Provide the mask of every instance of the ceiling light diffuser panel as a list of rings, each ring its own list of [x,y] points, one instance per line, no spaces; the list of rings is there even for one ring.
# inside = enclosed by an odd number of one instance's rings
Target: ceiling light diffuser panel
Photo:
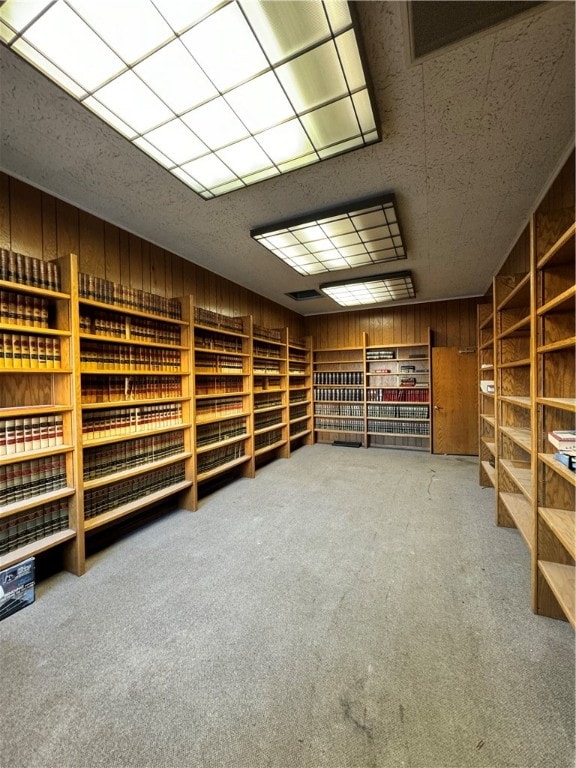
[[[329,209],[314,214],[252,230],[250,235],[284,262],[302,275],[310,275],[326,272],[362,267],[407,258],[400,230],[394,195],[390,194],[371,198]]]
[[[416,298],[410,270],[401,272],[385,274],[351,280],[320,284],[320,290],[330,297],[341,306],[348,307],[402,300]]]
[[[227,0],[55,0],[6,0],[0,7],[0,40],[203,197],[210,198],[378,141],[380,136],[349,4],[338,0]]]

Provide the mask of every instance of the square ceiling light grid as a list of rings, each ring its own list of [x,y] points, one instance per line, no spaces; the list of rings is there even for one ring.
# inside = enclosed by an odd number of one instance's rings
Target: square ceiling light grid
[[[6,0],[0,7],[0,39],[204,198],[210,198],[381,140],[349,3],[338,0],[132,0]]]
[[[301,274],[307,275],[360,267],[378,263],[405,259],[406,255],[393,194],[383,195],[321,211],[313,214],[252,230],[250,235],[287,264]]]
[[[400,272],[384,274],[352,280],[345,280],[321,284],[319,289],[340,305],[347,307],[416,298],[410,270]]]

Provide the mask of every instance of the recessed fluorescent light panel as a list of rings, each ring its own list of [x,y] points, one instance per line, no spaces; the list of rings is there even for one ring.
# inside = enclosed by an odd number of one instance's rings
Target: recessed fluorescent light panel
[[[208,199],[381,140],[349,4],[338,0],[138,0],[8,0],[0,5],[0,39],[200,195]]]
[[[394,301],[415,298],[415,292],[410,271],[404,271],[351,280],[320,284],[320,290],[330,297],[340,305],[347,307]]]
[[[360,267],[378,263],[405,259],[406,255],[395,205],[394,195],[384,195],[337,207],[299,218],[252,230],[251,236],[300,274],[307,275]]]

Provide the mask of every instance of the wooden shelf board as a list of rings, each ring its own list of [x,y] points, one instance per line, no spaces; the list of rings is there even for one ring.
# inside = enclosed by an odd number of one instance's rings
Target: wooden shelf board
[[[239,457],[206,472],[199,473],[197,476],[197,482],[199,483],[223,473],[251,460],[251,455],[244,455],[246,456]]]
[[[526,358],[517,360],[498,364],[497,369],[505,369],[521,367],[529,367],[531,363],[530,358]]]
[[[286,422],[278,422],[271,425],[268,425],[264,427],[254,427],[254,435],[265,434],[272,431],[276,429],[284,428],[286,426]]]
[[[498,334],[496,338],[500,341],[510,338],[516,337],[524,337],[529,336],[531,319],[529,314],[528,314]]]
[[[482,443],[484,444],[491,454],[495,456],[496,449],[496,445],[494,441],[492,440],[487,440],[486,438],[482,438]]]
[[[193,349],[194,353],[204,353],[215,356],[220,355],[226,355],[234,357],[242,357],[246,358],[251,357],[249,353],[240,351],[201,347],[194,347]],[[280,360],[280,357],[275,359]]]
[[[79,373],[93,375],[104,375],[108,376],[112,375],[129,377],[138,376],[166,376],[181,377],[190,375],[189,372],[176,368],[168,371],[151,369],[142,370],[135,370],[127,368],[116,368],[104,369],[100,367],[90,368],[82,365]]]
[[[555,312],[565,312],[574,311],[574,306],[576,298],[576,285],[574,285],[555,296],[537,309],[537,314],[540,316]]]
[[[508,396],[502,395],[499,397],[499,401],[527,409],[531,409],[531,402],[530,397],[526,396]]]
[[[110,304],[83,297],[79,297],[79,303],[80,305],[93,307],[117,314],[123,314],[143,318],[152,319],[169,324],[183,326],[188,326],[189,322],[179,319],[171,318],[151,312],[147,312],[125,307],[121,305]]]
[[[36,335],[62,337],[67,338],[72,335],[70,331],[43,327],[30,326],[21,324],[16,324],[4,323],[0,321],[0,328],[3,332]]]
[[[514,466],[511,460],[500,459],[500,465],[505,469],[507,473],[514,482],[530,502],[531,496],[531,492],[532,474],[529,468],[520,467]]]
[[[541,397],[537,397],[537,403],[543,405],[560,409],[572,412],[576,412],[576,398]]]
[[[332,428],[331,429],[319,427],[315,425],[314,430],[315,432],[330,433],[347,434],[353,436],[364,436],[364,430],[357,431],[353,431],[344,429]]]
[[[183,402],[191,401],[191,397],[186,396],[176,396],[178,397],[155,398],[136,400],[113,400],[102,402],[82,402],[82,410],[114,409],[124,407],[140,407],[148,405]]]
[[[500,302],[496,308],[499,311],[509,308],[515,308],[530,304],[528,294],[530,286],[530,273],[528,272],[521,277],[521,278]],[[511,279],[507,276],[498,276],[499,281],[502,283]]]
[[[485,414],[481,414],[481,417],[485,422],[493,427],[495,427],[495,417],[492,415]]]
[[[23,374],[27,375],[31,374],[36,375],[47,375],[51,376],[56,375],[70,375],[73,370],[66,368],[19,368],[8,367],[4,368],[0,368],[0,374],[16,374],[21,375]]]
[[[573,559],[576,559],[576,514],[574,510],[539,507],[538,513]]]
[[[294,440],[310,434],[311,434],[312,430],[308,429],[295,433],[290,435],[289,438],[290,440]]]
[[[134,466],[124,470],[91,480],[84,481],[84,489],[87,490],[104,486],[126,479],[138,476],[148,471],[170,465],[176,462],[190,458],[193,454],[190,452],[183,452],[162,459],[158,461],[153,461],[142,465]]]
[[[143,509],[152,505],[163,499],[173,495],[186,489],[193,485],[192,481],[183,481],[162,489],[156,492],[120,506],[114,509],[94,517],[85,519],[84,524],[85,531],[89,531],[137,511]]]
[[[245,434],[235,436],[219,441],[201,445],[196,447],[196,453],[200,454],[209,452],[213,450],[240,442],[245,441],[251,437],[250,433],[243,433]]]
[[[529,453],[531,452],[531,430],[524,428],[505,426],[501,426],[500,429],[501,433],[505,435],[509,438],[524,450]]]
[[[195,400],[216,399],[235,397],[243,397],[252,394],[248,391],[238,391],[236,392],[217,392],[205,394],[204,393],[195,395]]]
[[[391,437],[398,438],[404,438],[424,440],[429,440],[431,436],[429,435],[414,434],[400,433],[378,432],[372,432],[368,431],[367,434],[372,437],[382,437],[387,438]]]
[[[6,517],[21,512],[71,496],[75,494],[75,489],[70,487],[67,487],[37,495],[23,500],[19,500],[10,504],[1,506],[0,518]]]
[[[551,343],[540,346],[537,348],[537,352],[540,354],[557,351],[560,351],[564,349],[573,349],[576,344],[576,336],[573,336]]]
[[[267,406],[263,408],[259,408],[255,407],[254,410],[254,415],[258,414],[276,411],[281,410],[287,407],[286,405],[282,404],[271,406]]]
[[[58,299],[68,300],[70,299],[70,295],[66,293],[28,285],[4,280],[0,280],[0,288],[19,293],[26,293],[46,298],[60,300]]]
[[[571,484],[571,485],[576,486],[576,473],[571,470],[555,458],[553,454],[539,453],[538,458],[539,460],[554,470],[559,475]]]
[[[0,465],[16,463],[23,461],[27,461],[41,458],[45,456],[59,455],[60,454],[68,453],[74,450],[74,445],[64,444],[22,452],[0,455]]]
[[[101,335],[82,332],[78,335],[80,339],[109,344],[119,344],[127,346],[140,346],[164,349],[187,351],[187,347],[159,342],[154,342],[136,338]]]
[[[72,539],[76,538],[76,532],[70,529],[66,529],[32,542],[0,556],[0,569],[7,568],[24,560]]]
[[[195,369],[194,374],[197,377],[205,377],[203,376],[212,377],[230,377],[234,376],[237,377],[247,376],[251,375],[247,372],[240,370],[236,372],[214,370],[210,371],[202,370]]]
[[[209,417],[196,419],[196,425],[202,425],[220,422],[234,418],[239,418],[246,417],[250,415],[250,411],[242,411],[236,413],[218,414],[214,414]]]
[[[538,567],[545,579],[563,611],[572,626],[576,629],[576,567],[572,566],[544,561],[538,561]]]
[[[525,541],[529,549],[532,550],[533,544],[533,530],[532,505],[523,495],[519,494],[505,492],[501,492],[499,496]]]
[[[290,424],[294,424],[309,419],[310,417],[309,415],[306,415],[291,419],[289,421]]]
[[[541,270],[551,262],[558,261],[561,263],[569,263],[574,261],[574,243],[576,228],[576,224],[572,224],[544,255],[537,261],[537,269]]]
[[[135,427],[133,432],[117,435],[112,435],[104,437],[92,439],[83,439],[82,444],[83,449],[90,448],[117,442],[125,441],[138,438],[145,436],[155,435],[173,431],[180,431],[188,428],[192,425],[187,423],[183,423],[154,429],[144,429],[140,427]]]
[[[257,457],[276,449],[287,444],[287,440],[282,440],[255,450],[254,454],[256,458]]]
[[[10,407],[0,409],[0,417],[3,419],[10,419],[22,416],[31,416],[47,414],[55,414],[74,411],[71,405],[40,405],[38,406]]]
[[[490,480],[493,487],[495,486],[496,480],[496,471],[494,467],[490,465],[488,461],[481,461],[481,465]]]
[[[205,325],[201,323],[194,322],[194,329],[210,331],[210,332],[215,333],[247,339],[250,337],[242,331],[238,331],[230,329],[223,328],[218,326]]]
[[[372,416],[368,415],[366,418],[375,420],[380,421],[399,421],[422,422],[428,422],[431,420],[428,418],[398,417],[376,416]],[[322,414],[314,414],[319,416]],[[349,418],[354,418],[353,416]]]

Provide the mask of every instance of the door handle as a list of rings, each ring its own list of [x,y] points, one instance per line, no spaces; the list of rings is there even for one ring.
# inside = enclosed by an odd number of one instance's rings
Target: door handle
[[[434,405],[434,410],[442,410],[442,407],[438,405]]]

